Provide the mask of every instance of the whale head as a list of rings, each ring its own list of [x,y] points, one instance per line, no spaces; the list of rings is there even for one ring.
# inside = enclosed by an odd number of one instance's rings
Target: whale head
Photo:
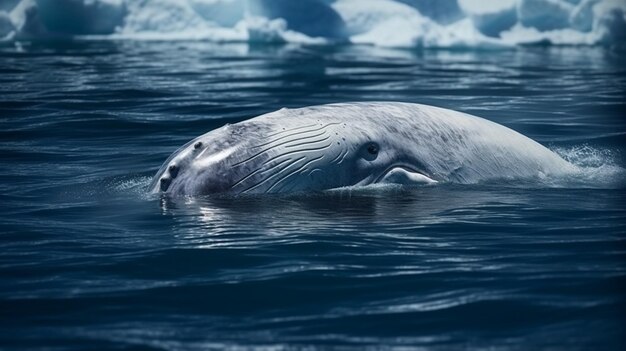
[[[336,114],[336,109],[321,105],[320,107],[289,110],[284,109],[246,121],[217,129],[192,140],[177,151],[166,161],[153,179],[150,191],[180,195],[284,193],[321,190],[386,182],[407,184],[434,182],[415,151],[418,146],[407,143],[399,126],[392,124],[394,129],[389,131],[389,124],[381,120],[365,118],[354,111],[343,109],[341,114]]]

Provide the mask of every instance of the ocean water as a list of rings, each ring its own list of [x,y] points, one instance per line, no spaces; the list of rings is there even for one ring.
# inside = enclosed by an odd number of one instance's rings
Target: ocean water
[[[219,44],[199,41],[59,41],[6,42],[0,48],[0,347],[5,350],[181,350],[264,347],[270,349],[413,347],[428,349],[520,349],[615,350],[625,348],[626,277],[626,98],[626,53],[613,47],[523,47],[506,50],[400,50],[368,46],[324,45]],[[373,100],[416,102],[468,112],[508,126],[548,146],[582,168],[580,174],[569,179],[401,188],[369,188],[297,195],[232,198],[172,198],[147,194],[146,188],[161,163],[183,143],[209,130],[281,108],[337,102]]]

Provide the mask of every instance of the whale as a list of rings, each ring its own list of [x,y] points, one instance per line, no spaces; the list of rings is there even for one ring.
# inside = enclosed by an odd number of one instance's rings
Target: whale
[[[438,107],[404,102],[355,102],[322,105],[299,108],[285,108],[237,123],[226,125],[195,138],[175,151],[161,166],[149,186],[149,192],[188,196],[219,194],[243,195],[250,194],[311,192],[348,187],[368,186],[373,184],[430,185],[441,183],[472,184],[500,180],[533,179],[560,175],[574,171],[574,166],[541,144],[507,127],[477,116]]]

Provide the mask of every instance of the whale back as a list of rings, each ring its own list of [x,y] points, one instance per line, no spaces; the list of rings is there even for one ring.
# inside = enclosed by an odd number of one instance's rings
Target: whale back
[[[304,124],[303,119],[322,120],[327,122],[346,123],[360,130],[365,130],[376,139],[383,140],[422,165],[436,180],[460,183],[474,183],[488,179],[533,177],[560,174],[571,171],[574,167],[554,152],[535,141],[507,127],[480,117],[452,110],[420,104],[392,102],[360,102],[332,104],[295,109],[284,109],[261,117],[278,124],[288,120],[298,120]]]

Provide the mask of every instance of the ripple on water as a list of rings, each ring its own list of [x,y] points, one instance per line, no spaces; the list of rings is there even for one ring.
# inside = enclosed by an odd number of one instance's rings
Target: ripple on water
[[[0,48],[0,131],[2,162],[0,177],[0,311],[1,344],[13,349],[55,345],[65,349],[145,347],[159,349],[194,349],[291,345],[305,347],[394,345],[430,348],[567,349],[618,349],[623,342],[626,212],[624,175],[623,61],[601,48],[528,48],[500,52],[384,49],[364,46],[311,47],[303,46],[219,45],[202,42],[176,43],[150,42],[105,42],[35,43]],[[345,101],[390,100],[424,103],[474,113],[517,130],[543,143],[577,166],[579,171],[565,178],[499,181],[465,186],[448,184],[411,188],[390,186],[340,189],[323,193],[278,196],[170,198],[145,192],[158,167],[176,148],[206,131],[281,108]]]

